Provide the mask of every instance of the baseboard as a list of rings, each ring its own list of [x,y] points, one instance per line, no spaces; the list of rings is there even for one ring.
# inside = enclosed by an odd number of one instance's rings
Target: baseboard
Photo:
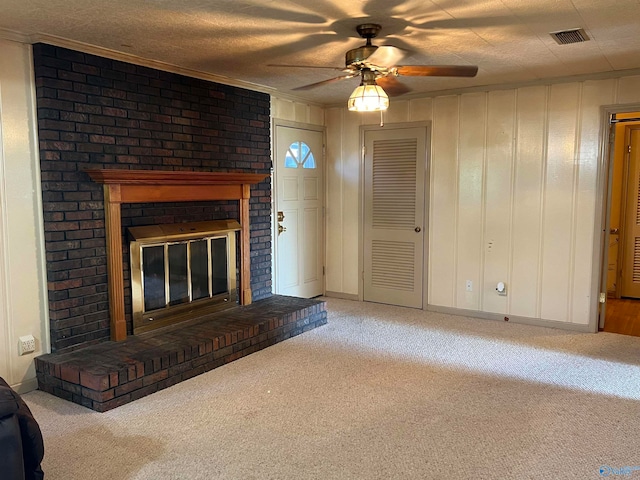
[[[336,298],[341,299],[358,301],[360,300],[358,295],[356,294],[349,294],[337,292],[328,291],[323,295],[326,297]]]
[[[13,390],[20,394],[24,394],[38,389],[37,378],[33,378],[27,379],[22,382],[16,384],[11,386]]]
[[[588,333],[596,333],[588,324],[578,324],[526,317],[485,312],[473,310],[463,309],[433,305],[427,305],[425,310],[433,312],[484,319],[500,321],[505,322],[506,317],[509,323],[514,323],[545,327]]]

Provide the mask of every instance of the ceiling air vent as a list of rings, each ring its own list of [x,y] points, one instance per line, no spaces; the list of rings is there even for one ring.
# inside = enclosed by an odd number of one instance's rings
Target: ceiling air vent
[[[561,45],[584,42],[590,40],[583,28],[577,28],[563,31],[551,32],[550,34],[557,43]]]

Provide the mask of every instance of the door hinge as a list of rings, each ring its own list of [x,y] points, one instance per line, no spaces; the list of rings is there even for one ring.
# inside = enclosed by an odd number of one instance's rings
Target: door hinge
[[[609,143],[613,144],[615,141],[615,124],[610,124]]]
[[[632,149],[631,150],[631,145],[628,145],[627,148],[627,152],[630,153],[631,153]]]
[[[606,293],[604,292],[600,292],[599,297],[599,303],[600,303],[604,304],[606,301]]]
[[[325,266],[323,266],[322,269],[323,277],[325,274]]]

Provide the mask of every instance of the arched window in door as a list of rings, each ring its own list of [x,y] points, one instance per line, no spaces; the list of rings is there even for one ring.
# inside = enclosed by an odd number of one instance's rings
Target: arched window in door
[[[304,142],[299,141],[297,142],[293,142],[289,147],[285,156],[285,168],[297,168],[301,167],[307,169],[316,169],[316,164],[314,156],[309,146]]]

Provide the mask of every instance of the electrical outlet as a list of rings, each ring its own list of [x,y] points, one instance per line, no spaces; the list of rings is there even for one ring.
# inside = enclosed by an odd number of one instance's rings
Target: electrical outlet
[[[33,335],[28,335],[19,337],[19,343],[18,345],[19,355],[23,355],[34,352],[36,348],[36,343],[35,339]]]
[[[466,291],[468,292],[472,292],[473,290],[473,284],[472,280],[467,280],[466,283]]]

